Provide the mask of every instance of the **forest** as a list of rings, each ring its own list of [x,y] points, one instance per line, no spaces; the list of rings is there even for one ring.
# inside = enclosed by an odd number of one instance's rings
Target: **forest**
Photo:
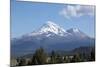
[[[57,53],[59,52],[54,51],[54,50],[49,53],[49,54],[41,47],[35,51],[32,55],[33,56],[28,58],[26,57],[22,57],[24,56],[20,57],[19,57],[15,59],[12,59],[11,57],[11,65],[12,67],[15,66],[23,66],[34,65],[38,65],[51,64],[66,63],[82,62],[93,61],[95,61],[95,50],[93,47],[90,53],[86,54],[85,52],[82,53],[78,52],[80,53],[76,52],[75,54],[68,54],[70,55],[66,54],[65,55],[61,54]]]

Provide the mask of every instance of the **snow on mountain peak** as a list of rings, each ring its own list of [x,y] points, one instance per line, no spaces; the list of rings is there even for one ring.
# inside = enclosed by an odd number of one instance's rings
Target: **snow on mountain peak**
[[[67,31],[67,32],[72,33],[80,33],[80,30],[77,28],[72,28],[68,30]]]
[[[55,35],[55,34],[59,36],[66,36],[71,35],[78,36],[85,37],[84,33],[82,32],[77,28],[72,28],[66,31],[58,25],[51,21],[48,21],[36,31],[33,32],[28,35],[29,36],[34,36],[43,35],[44,36],[45,35],[47,37]]]
[[[80,38],[89,37],[86,35],[77,28],[72,28],[66,31],[69,33],[70,33],[75,36],[82,37]]]
[[[57,24],[55,24],[55,23],[51,21],[47,21],[46,24],[49,25],[53,25],[57,26]]]
[[[72,30],[75,32],[79,32],[79,29],[75,28]]]
[[[67,31],[65,31],[65,30],[58,25],[51,21],[47,21],[47,23],[42,26],[39,30],[40,33],[46,33],[51,32],[57,34],[61,34]]]

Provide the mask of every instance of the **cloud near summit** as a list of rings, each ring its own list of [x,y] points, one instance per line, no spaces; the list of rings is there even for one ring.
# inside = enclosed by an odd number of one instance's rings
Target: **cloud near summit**
[[[85,6],[81,5],[68,5],[64,7],[64,9],[63,7],[61,11],[59,11],[59,14],[66,18],[76,17],[87,16],[94,16],[95,12],[95,6],[88,6],[90,5],[87,6],[83,5]]]

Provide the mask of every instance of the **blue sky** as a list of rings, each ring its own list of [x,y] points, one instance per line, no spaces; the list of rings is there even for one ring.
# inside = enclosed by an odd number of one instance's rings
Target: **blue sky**
[[[11,36],[14,37],[18,37],[24,34],[29,33],[37,29],[42,26],[42,25],[48,21],[50,21],[54,22],[62,27],[67,30],[67,29],[74,28],[78,28],[85,33],[90,36],[93,37],[95,36],[95,14],[94,10],[95,12],[95,8],[94,6],[84,5],[86,6],[81,5],[61,4],[55,4],[45,3],[41,3],[25,2],[11,1]]]

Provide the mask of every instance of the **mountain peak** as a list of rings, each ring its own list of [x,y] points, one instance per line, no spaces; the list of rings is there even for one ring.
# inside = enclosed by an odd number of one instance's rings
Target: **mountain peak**
[[[73,28],[74,33],[75,32],[79,32],[79,29],[77,28]]]
[[[56,34],[60,34],[65,32],[65,30],[58,25],[51,21],[47,21],[39,30],[40,33],[46,33],[51,32]]]
[[[55,23],[51,21],[47,21],[46,24],[49,25],[58,25],[56,24]]]
[[[47,21],[44,25],[41,26],[38,30],[28,34],[28,36],[35,36],[38,35],[36,36],[41,35],[45,36],[43,35],[47,36],[47,37],[56,35],[61,36],[67,36],[70,35],[77,36],[81,37],[79,36],[83,37],[87,36],[77,28],[72,28],[66,31],[61,27],[55,23],[51,21]]]
[[[72,33],[72,32],[77,33],[79,33],[81,31],[77,28],[72,28],[68,30],[67,31],[67,32]]]
[[[83,38],[88,37],[88,36],[77,28],[72,28],[66,31],[69,33],[70,33],[75,36]]]

